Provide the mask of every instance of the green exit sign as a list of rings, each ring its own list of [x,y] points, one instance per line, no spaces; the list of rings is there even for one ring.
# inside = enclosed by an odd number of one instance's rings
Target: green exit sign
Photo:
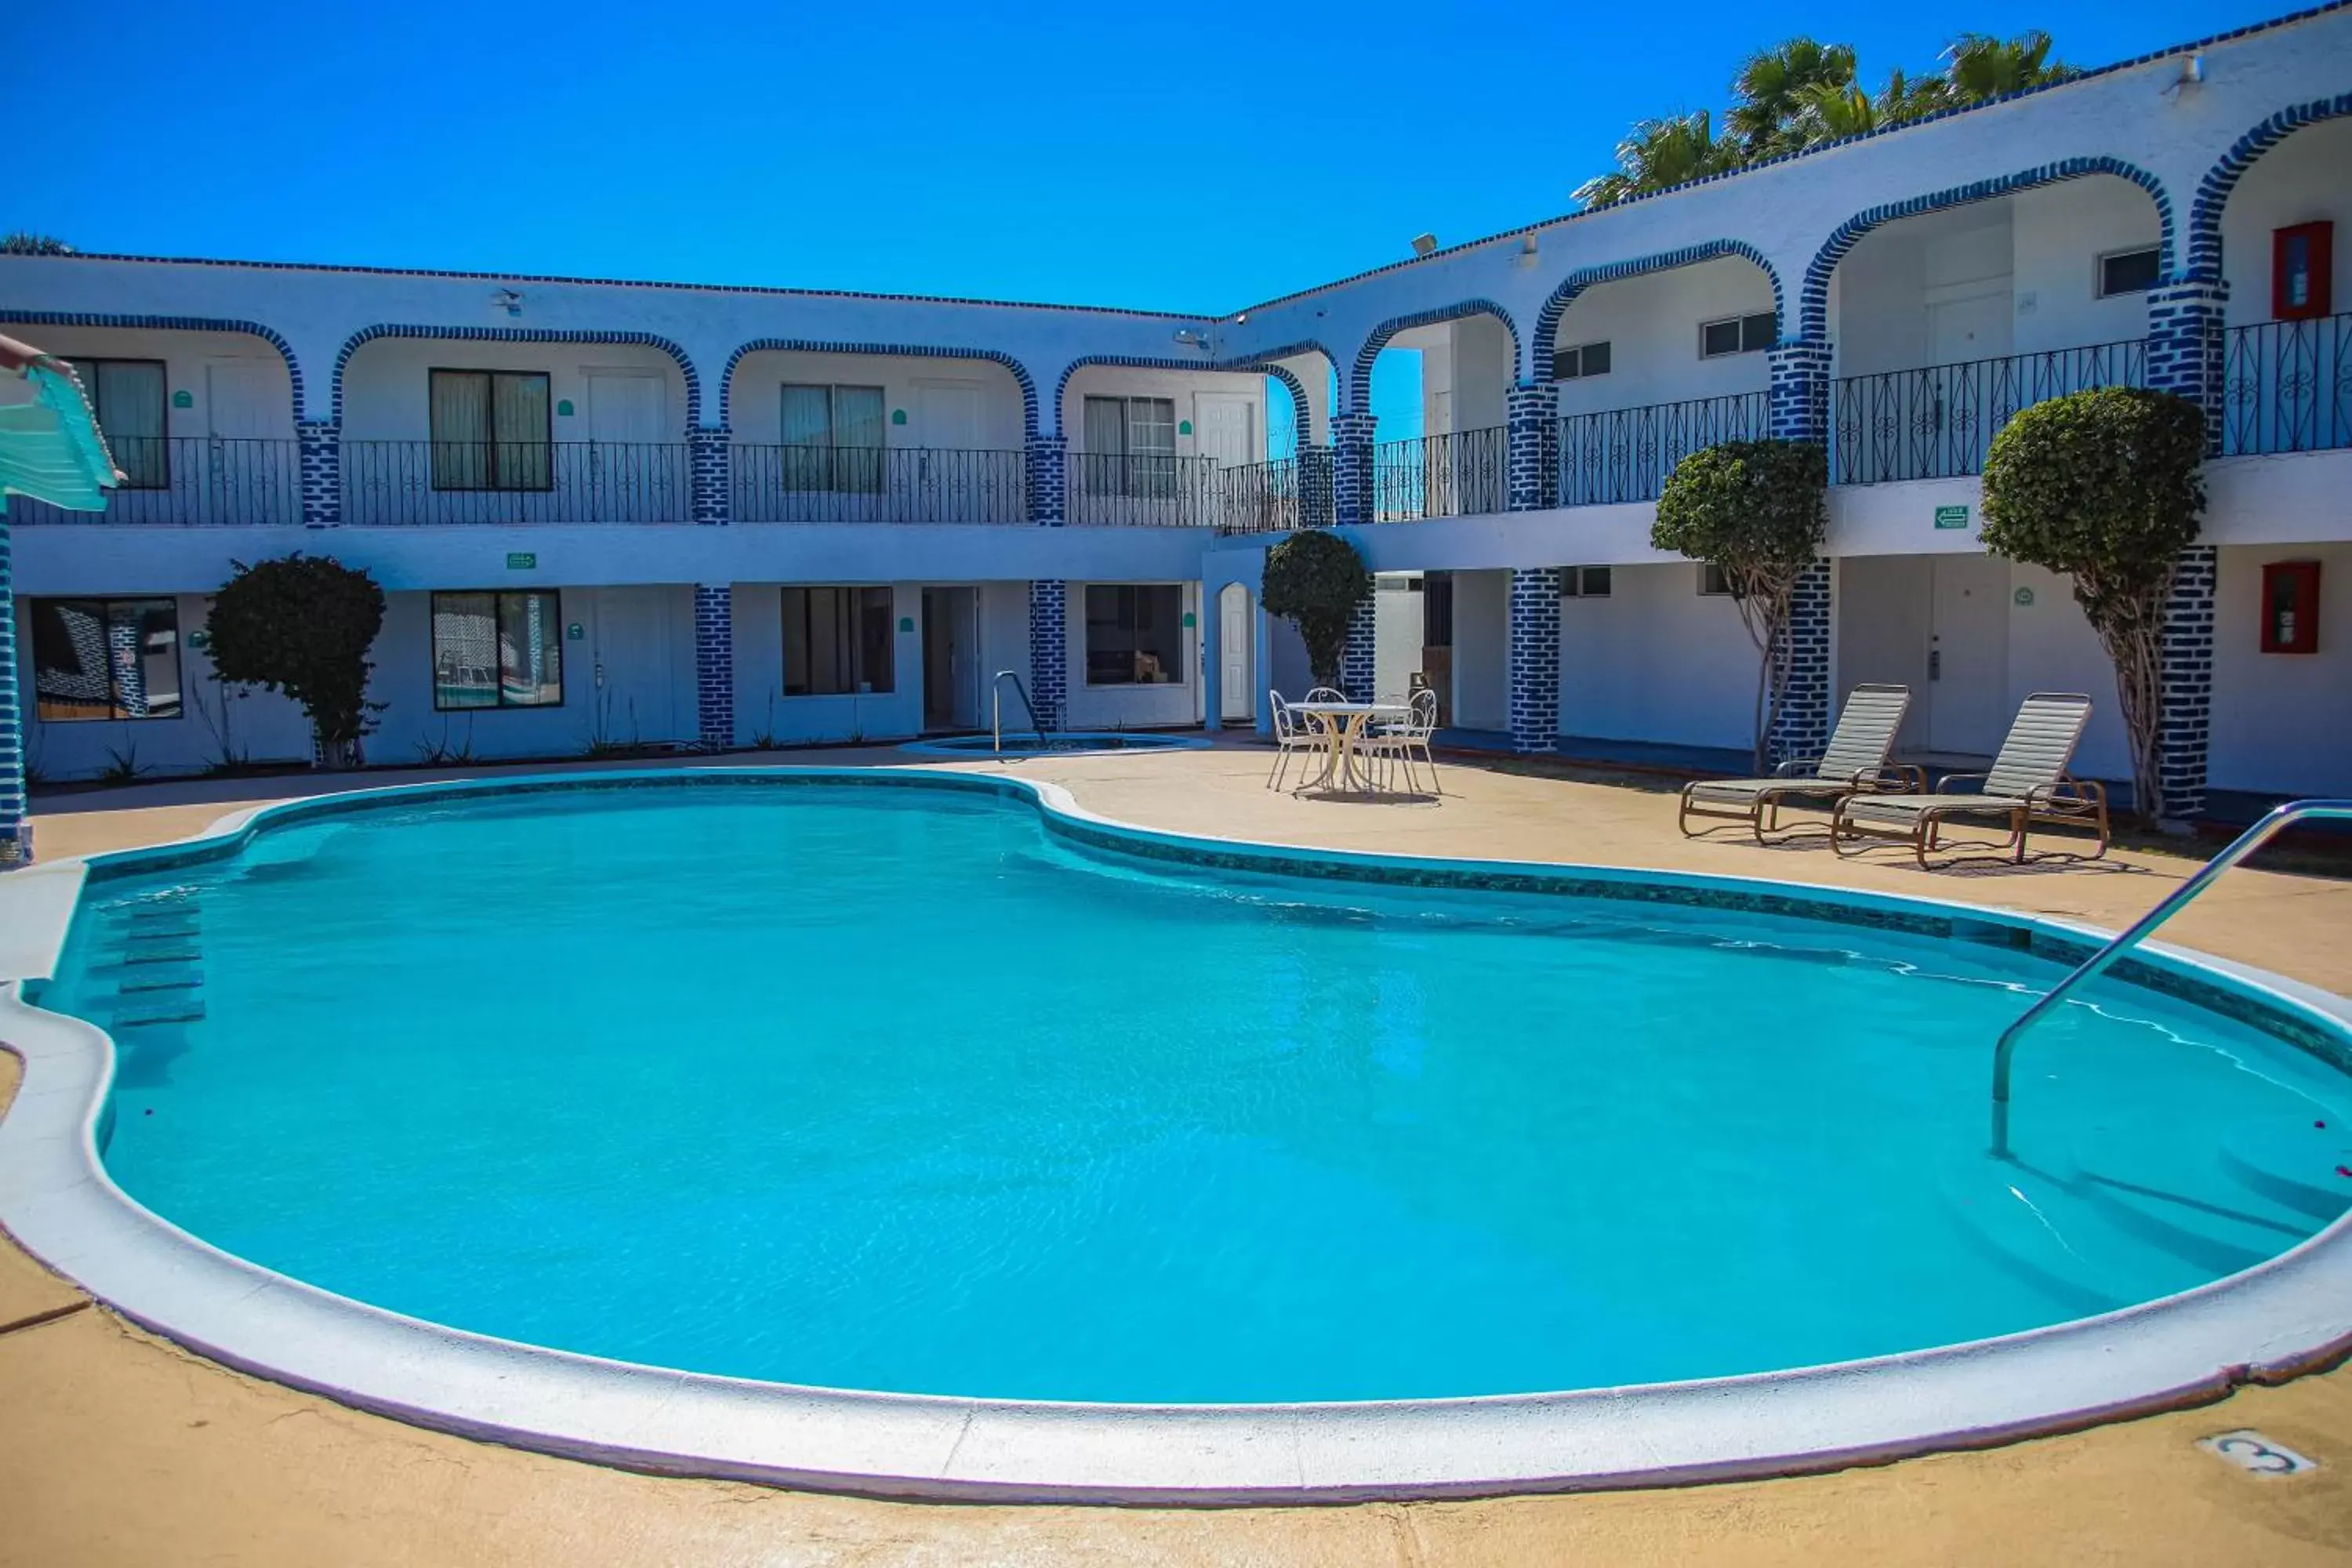
[[[1965,530],[1969,524],[1969,508],[1965,505],[1948,505],[1936,507],[1934,516],[1934,526],[1936,530]]]
[[[536,553],[529,552],[509,552],[505,558],[507,569],[512,571],[536,570],[538,563]]]

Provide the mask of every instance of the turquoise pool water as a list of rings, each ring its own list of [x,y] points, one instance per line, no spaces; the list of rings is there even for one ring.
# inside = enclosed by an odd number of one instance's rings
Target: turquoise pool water
[[[747,1377],[876,1389],[1063,1399],[1214,1402],[1499,1394],[1754,1372],[1934,1345],[2049,1323],[2206,1281],[2294,1246],[2336,1213],[2347,1079],[2309,1052],[2147,989],[2105,982],[2029,1040],[2019,1059],[2013,1166],[1984,1155],[1990,1042],[2059,967],[1987,943],[1672,904],[1291,880],[1123,861],[1054,837],[1026,801],[930,787],[670,784],[419,802],[269,826],[232,859],[93,883],[47,1005],[110,1027],[121,1051],[105,1162],[132,1196],[215,1246],[334,1291],[421,1318],[571,1351]]]

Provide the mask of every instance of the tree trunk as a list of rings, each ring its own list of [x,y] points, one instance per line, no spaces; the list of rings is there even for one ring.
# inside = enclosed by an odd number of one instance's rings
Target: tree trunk
[[[2134,813],[2144,824],[2156,824],[2162,810],[2158,742],[2161,713],[2161,657],[2160,636],[2161,596],[2115,622],[2096,629],[2115,668],[2119,705],[2129,747]]]

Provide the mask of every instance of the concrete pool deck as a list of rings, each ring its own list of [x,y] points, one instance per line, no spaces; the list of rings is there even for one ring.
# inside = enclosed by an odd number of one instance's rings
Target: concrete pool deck
[[[2215,1405],[1993,1449],[1795,1480],[1495,1501],[1206,1511],[893,1504],[634,1476],[430,1434],[226,1371],[125,1325],[12,1248],[0,1254],[0,1563],[185,1560],[390,1562],[1265,1562],[1269,1563],[1604,1562],[2328,1562],[2352,1550],[2352,1372],[2243,1391]],[[1296,800],[1263,790],[1265,752],[1223,748],[1186,753],[1045,759],[1017,764],[1018,774],[1062,783],[1089,809],[1148,826],[1325,847],[1716,871],[1963,899],[2119,926],[2160,897],[2194,866],[2188,858],[2122,852],[2108,865],[1923,874],[1888,854],[1841,863],[1821,847],[1767,849],[1735,841],[1685,843],[1672,829],[1672,794],[1493,765],[1448,767],[1442,805]],[[2256,870],[2232,874],[2165,933],[2170,940],[2352,993],[2352,882]],[[49,858],[162,840],[198,830],[236,805],[428,774],[149,785],[45,800],[37,841]],[[2261,1481],[2194,1448],[2197,1437],[2249,1426],[2321,1461],[2315,1474]],[[879,749],[733,760],[906,764],[905,754]]]

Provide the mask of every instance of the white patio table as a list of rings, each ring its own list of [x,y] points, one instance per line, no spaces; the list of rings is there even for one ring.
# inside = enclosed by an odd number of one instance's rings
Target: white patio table
[[[1356,764],[1356,743],[1368,724],[1377,720],[1409,718],[1409,705],[1385,702],[1306,701],[1290,704],[1292,711],[1318,718],[1329,743],[1322,772],[1311,784],[1302,784],[1301,789],[1371,789],[1370,779],[1359,773]]]

